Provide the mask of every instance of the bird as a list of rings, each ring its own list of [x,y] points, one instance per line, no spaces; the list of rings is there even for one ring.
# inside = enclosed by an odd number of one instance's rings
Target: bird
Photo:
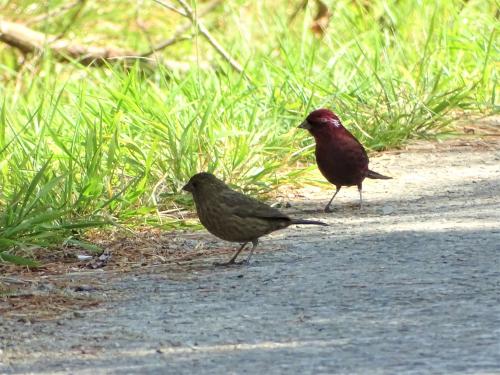
[[[257,245],[260,237],[277,230],[285,228],[293,224],[308,224],[325,226],[329,225],[320,221],[297,219],[293,219],[276,209],[252,197],[243,194],[232,189],[211,173],[201,172],[192,176],[189,181],[182,189],[192,194],[200,222],[209,232],[223,240],[233,242],[238,242],[242,244],[228,262],[215,264],[219,265],[248,264]],[[236,258],[249,242],[253,244],[246,261],[236,262]]]
[[[338,116],[329,109],[322,108],[312,111],[298,127],[308,130],[315,140],[316,145],[315,154],[317,164],[320,171],[326,179],[336,187],[336,190],[329,202],[324,208],[324,212],[331,212],[330,206],[333,200],[340,190],[342,186],[358,186],[360,200],[359,208],[362,208],[362,183],[365,178],[376,179],[392,179],[392,178],[368,169],[369,159],[365,150],[361,143],[343,126]]]

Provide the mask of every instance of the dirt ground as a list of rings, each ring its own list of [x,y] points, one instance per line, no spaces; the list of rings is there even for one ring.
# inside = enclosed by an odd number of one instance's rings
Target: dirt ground
[[[131,259],[126,272],[110,267],[83,269],[70,265],[61,274],[45,273],[0,276],[3,286],[24,291],[0,300],[0,373],[7,374],[196,374],[297,374],[408,373],[487,374],[500,373],[500,138],[496,130],[493,134],[440,143],[418,143],[403,151],[387,152],[371,158],[371,169],[393,176],[393,180],[366,181],[364,188],[365,207],[359,211],[356,205],[358,197],[356,188],[343,189],[335,200],[333,213],[324,214],[321,210],[334,190],[309,186],[284,199],[292,205],[282,209],[291,215],[324,220],[330,227],[298,226],[264,237],[251,265],[225,268],[212,266],[213,261],[227,259],[234,247],[206,233],[145,233],[140,241],[126,240]],[[136,249],[138,243],[144,247],[144,235],[152,250]]]

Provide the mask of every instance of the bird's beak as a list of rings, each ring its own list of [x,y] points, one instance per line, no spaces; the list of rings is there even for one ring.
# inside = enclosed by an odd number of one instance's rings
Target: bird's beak
[[[311,127],[310,123],[306,120],[305,120],[297,127],[299,128],[309,130],[311,129]]]
[[[188,183],[182,187],[182,190],[189,192],[192,192],[191,185]]]

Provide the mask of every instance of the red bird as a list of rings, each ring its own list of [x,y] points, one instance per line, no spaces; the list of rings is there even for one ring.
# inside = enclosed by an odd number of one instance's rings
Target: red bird
[[[343,126],[339,118],[331,111],[327,109],[319,109],[310,113],[306,119],[299,127],[307,130],[314,136],[316,144],[315,154],[318,167],[325,178],[331,183],[336,186],[336,191],[324,210],[326,212],[331,212],[330,205],[342,186],[357,186],[360,197],[360,209],[362,205],[362,183],[365,178],[378,179],[391,179],[391,177],[384,176],[367,168],[369,161],[366,151],[359,141]]]

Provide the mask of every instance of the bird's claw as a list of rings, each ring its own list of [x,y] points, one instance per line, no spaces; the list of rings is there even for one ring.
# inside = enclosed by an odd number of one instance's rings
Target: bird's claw
[[[331,206],[327,206],[324,208],[324,212],[326,213],[330,213],[334,211],[329,207]]]

